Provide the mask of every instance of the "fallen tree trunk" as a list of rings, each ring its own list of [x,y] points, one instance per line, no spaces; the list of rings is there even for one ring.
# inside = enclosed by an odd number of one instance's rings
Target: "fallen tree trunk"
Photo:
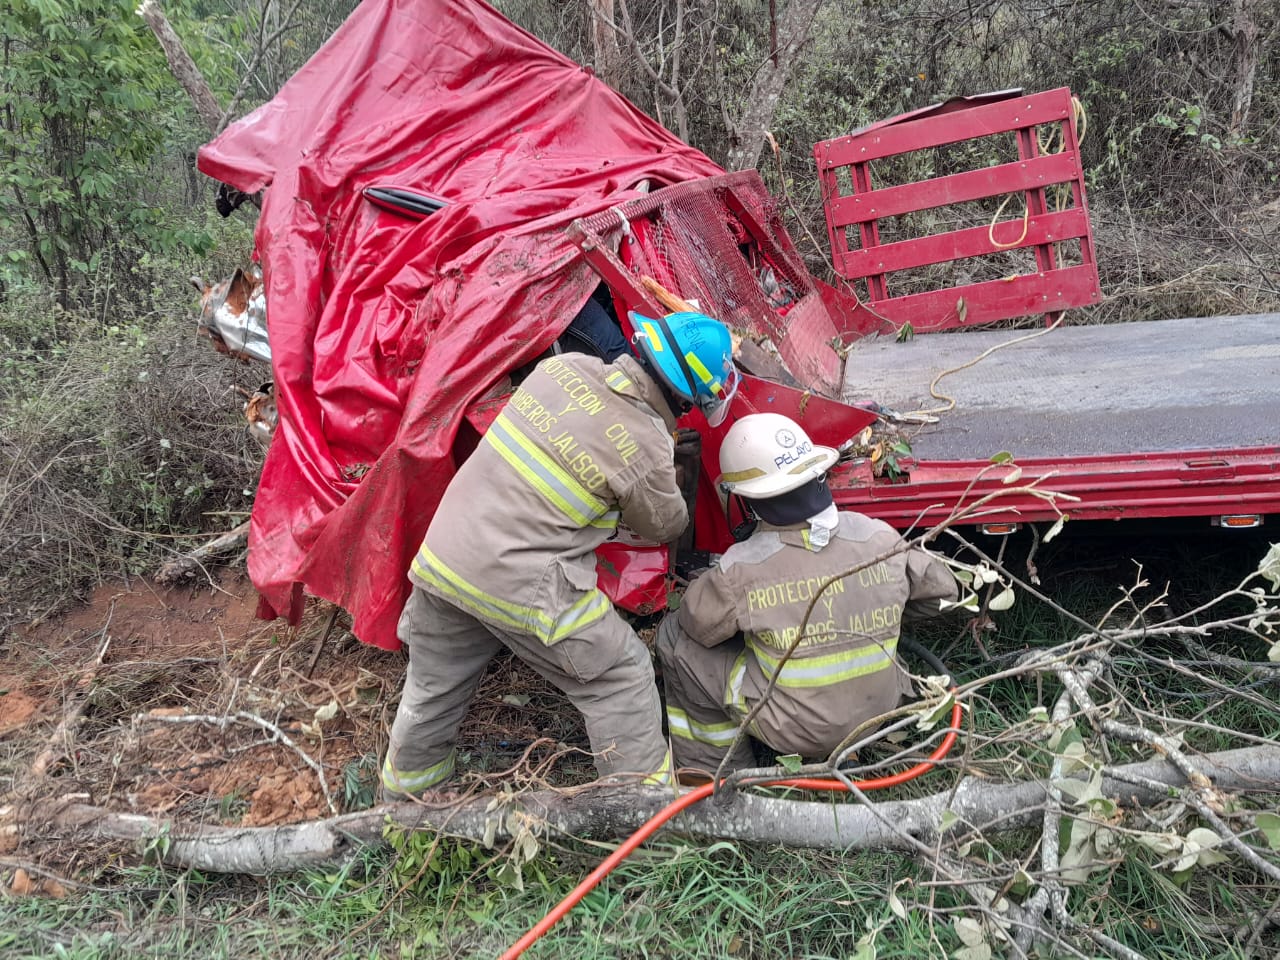
[[[194,576],[202,569],[204,562],[229,551],[243,547],[247,543],[251,521],[246,521],[234,529],[215,538],[187,553],[164,563],[154,577],[155,581],[160,584],[172,584]]]
[[[79,802],[47,801],[0,809],[0,833],[17,833],[22,839],[57,839],[79,843],[97,839],[148,840],[163,837],[164,860],[174,865],[224,873],[270,874],[330,864],[344,859],[358,847],[380,844],[388,817],[406,829],[431,829],[471,840],[506,840],[526,830],[600,840],[616,839],[632,832],[672,800],[670,791],[661,788],[592,785],[569,792],[541,791],[513,796],[505,803],[486,795],[449,808],[407,803],[389,805],[319,821],[270,827],[229,827],[193,824],[107,810]],[[945,809],[960,818],[951,832],[1020,827],[1039,820],[1049,790],[1043,781],[1003,783],[966,776],[957,788],[917,799],[866,806],[782,799],[743,793],[706,801],[675,818],[669,829],[685,835],[837,850],[910,848],[910,838],[926,841],[936,836]],[[1201,769],[1223,790],[1280,791],[1280,744],[1218,752],[1202,758]],[[1158,759],[1117,768],[1117,773],[1146,778],[1177,789],[1187,781],[1171,764]],[[1134,786],[1106,776],[1103,792],[1123,804],[1166,800],[1168,792]]]

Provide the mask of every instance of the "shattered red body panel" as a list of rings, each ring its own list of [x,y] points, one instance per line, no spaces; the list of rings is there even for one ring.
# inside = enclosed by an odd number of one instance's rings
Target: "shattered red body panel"
[[[564,232],[569,223],[638,196],[637,183],[668,184],[722,173],[709,158],[685,145],[601,82],[476,0],[367,0],[270,103],[234,124],[199,153],[200,170],[247,193],[267,188],[255,239],[265,267],[280,426],[266,461],[251,526],[249,572],[271,612],[297,615],[302,587],[351,611],[359,638],[387,649],[397,648],[396,623],[409,587],[404,573],[443,491],[455,472],[455,438],[473,404],[555,340],[598,282]],[[449,205],[419,222],[379,209],[361,196],[365,186],[395,183],[440,197]]]

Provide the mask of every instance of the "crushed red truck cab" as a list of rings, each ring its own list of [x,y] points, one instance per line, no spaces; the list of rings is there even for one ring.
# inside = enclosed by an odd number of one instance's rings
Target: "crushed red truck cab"
[[[359,638],[391,649],[408,584],[404,574],[445,487],[524,369],[554,345],[603,280],[625,333],[627,311],[659,311],[662,289],[725,321],[738,334],[744,378],[733,412],[776,411],[800,420],[815,441],[847,452],[830,478],[838,503],[905,526],[938,520],[963,502],[999,488],[1012,467],[991,465],[992,454],[1009,450],[1028,479],[1051,476],[1051,487],[1080,497],[1068,511],[1079,518],[1280,513],[1280,358],[1274,317],[1177,320],[1102,328],[1062,326],[1002,349],[1011,332],[941,332],[1028,314],[1056,315],[1100,299],[1076,136],[1078,108],[1066,90],[1029,96],[1013,91],[939,105],[817,145],[837,285],[812,277],[783,227],[782,210],[754,171],[727,174],[581,68],[475,0],[366,0],[272,101],[235,123],[199,152],[201,170],[247,194],[266,188],[256,235],[270,310],[270,352],[281,420],[264,467],[252,521],[249,566],[266,614],[298,615],[303,589],[348,608]],[[601,588],[631,609],[657,609],[665,602],[666,548],[616,544],[601,551]],[[723,550],[736,519],[714,486],[719,437],[694,413],[688,423],[704,433],[694,526],[700,548]],[[1047,520],[1056,514],[1043,500],[1013,496],[981,519]],[[982,222],[943,232],[920,230],[914,214],[943,207],[982,215]],[[979,137],[995,164],[959,170],[947,146]],[[985,211],[1001,196],[1017,201],[1009,217]]]

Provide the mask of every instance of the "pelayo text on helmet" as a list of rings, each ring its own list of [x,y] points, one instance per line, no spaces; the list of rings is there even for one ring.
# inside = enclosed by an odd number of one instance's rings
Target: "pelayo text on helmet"
[[[795,464],[803,460],[813,451],[814,447],[812,441],[804,440],[789,449],[784,450],[773,459],[776,467],[783,468]]]

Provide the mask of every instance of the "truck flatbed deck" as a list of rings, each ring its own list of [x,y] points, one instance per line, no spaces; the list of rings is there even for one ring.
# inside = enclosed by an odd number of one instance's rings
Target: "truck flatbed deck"
[[[986,460],[999,451],[1009,450],[1018,458],[1053,458],[1254,448],[1280,445],[1280,314],[1159,320],[1140,323],[1061,327],[1036,338],[1004,347],[974,365],[945,376],[938,385],[938,392],[956,399],[955,409],[938,415],[939,423],[920,428],[911,440],[915,457],[922,461]],[[1036,331],[965,331],[917,336],[901,344],[889,336],[860,340],[846,359],[846,398],[851,401],[871,399],[901,413],[934,409],[946,404],[930,395],[930,383],[941,372],[973,360],[990,347]]]

